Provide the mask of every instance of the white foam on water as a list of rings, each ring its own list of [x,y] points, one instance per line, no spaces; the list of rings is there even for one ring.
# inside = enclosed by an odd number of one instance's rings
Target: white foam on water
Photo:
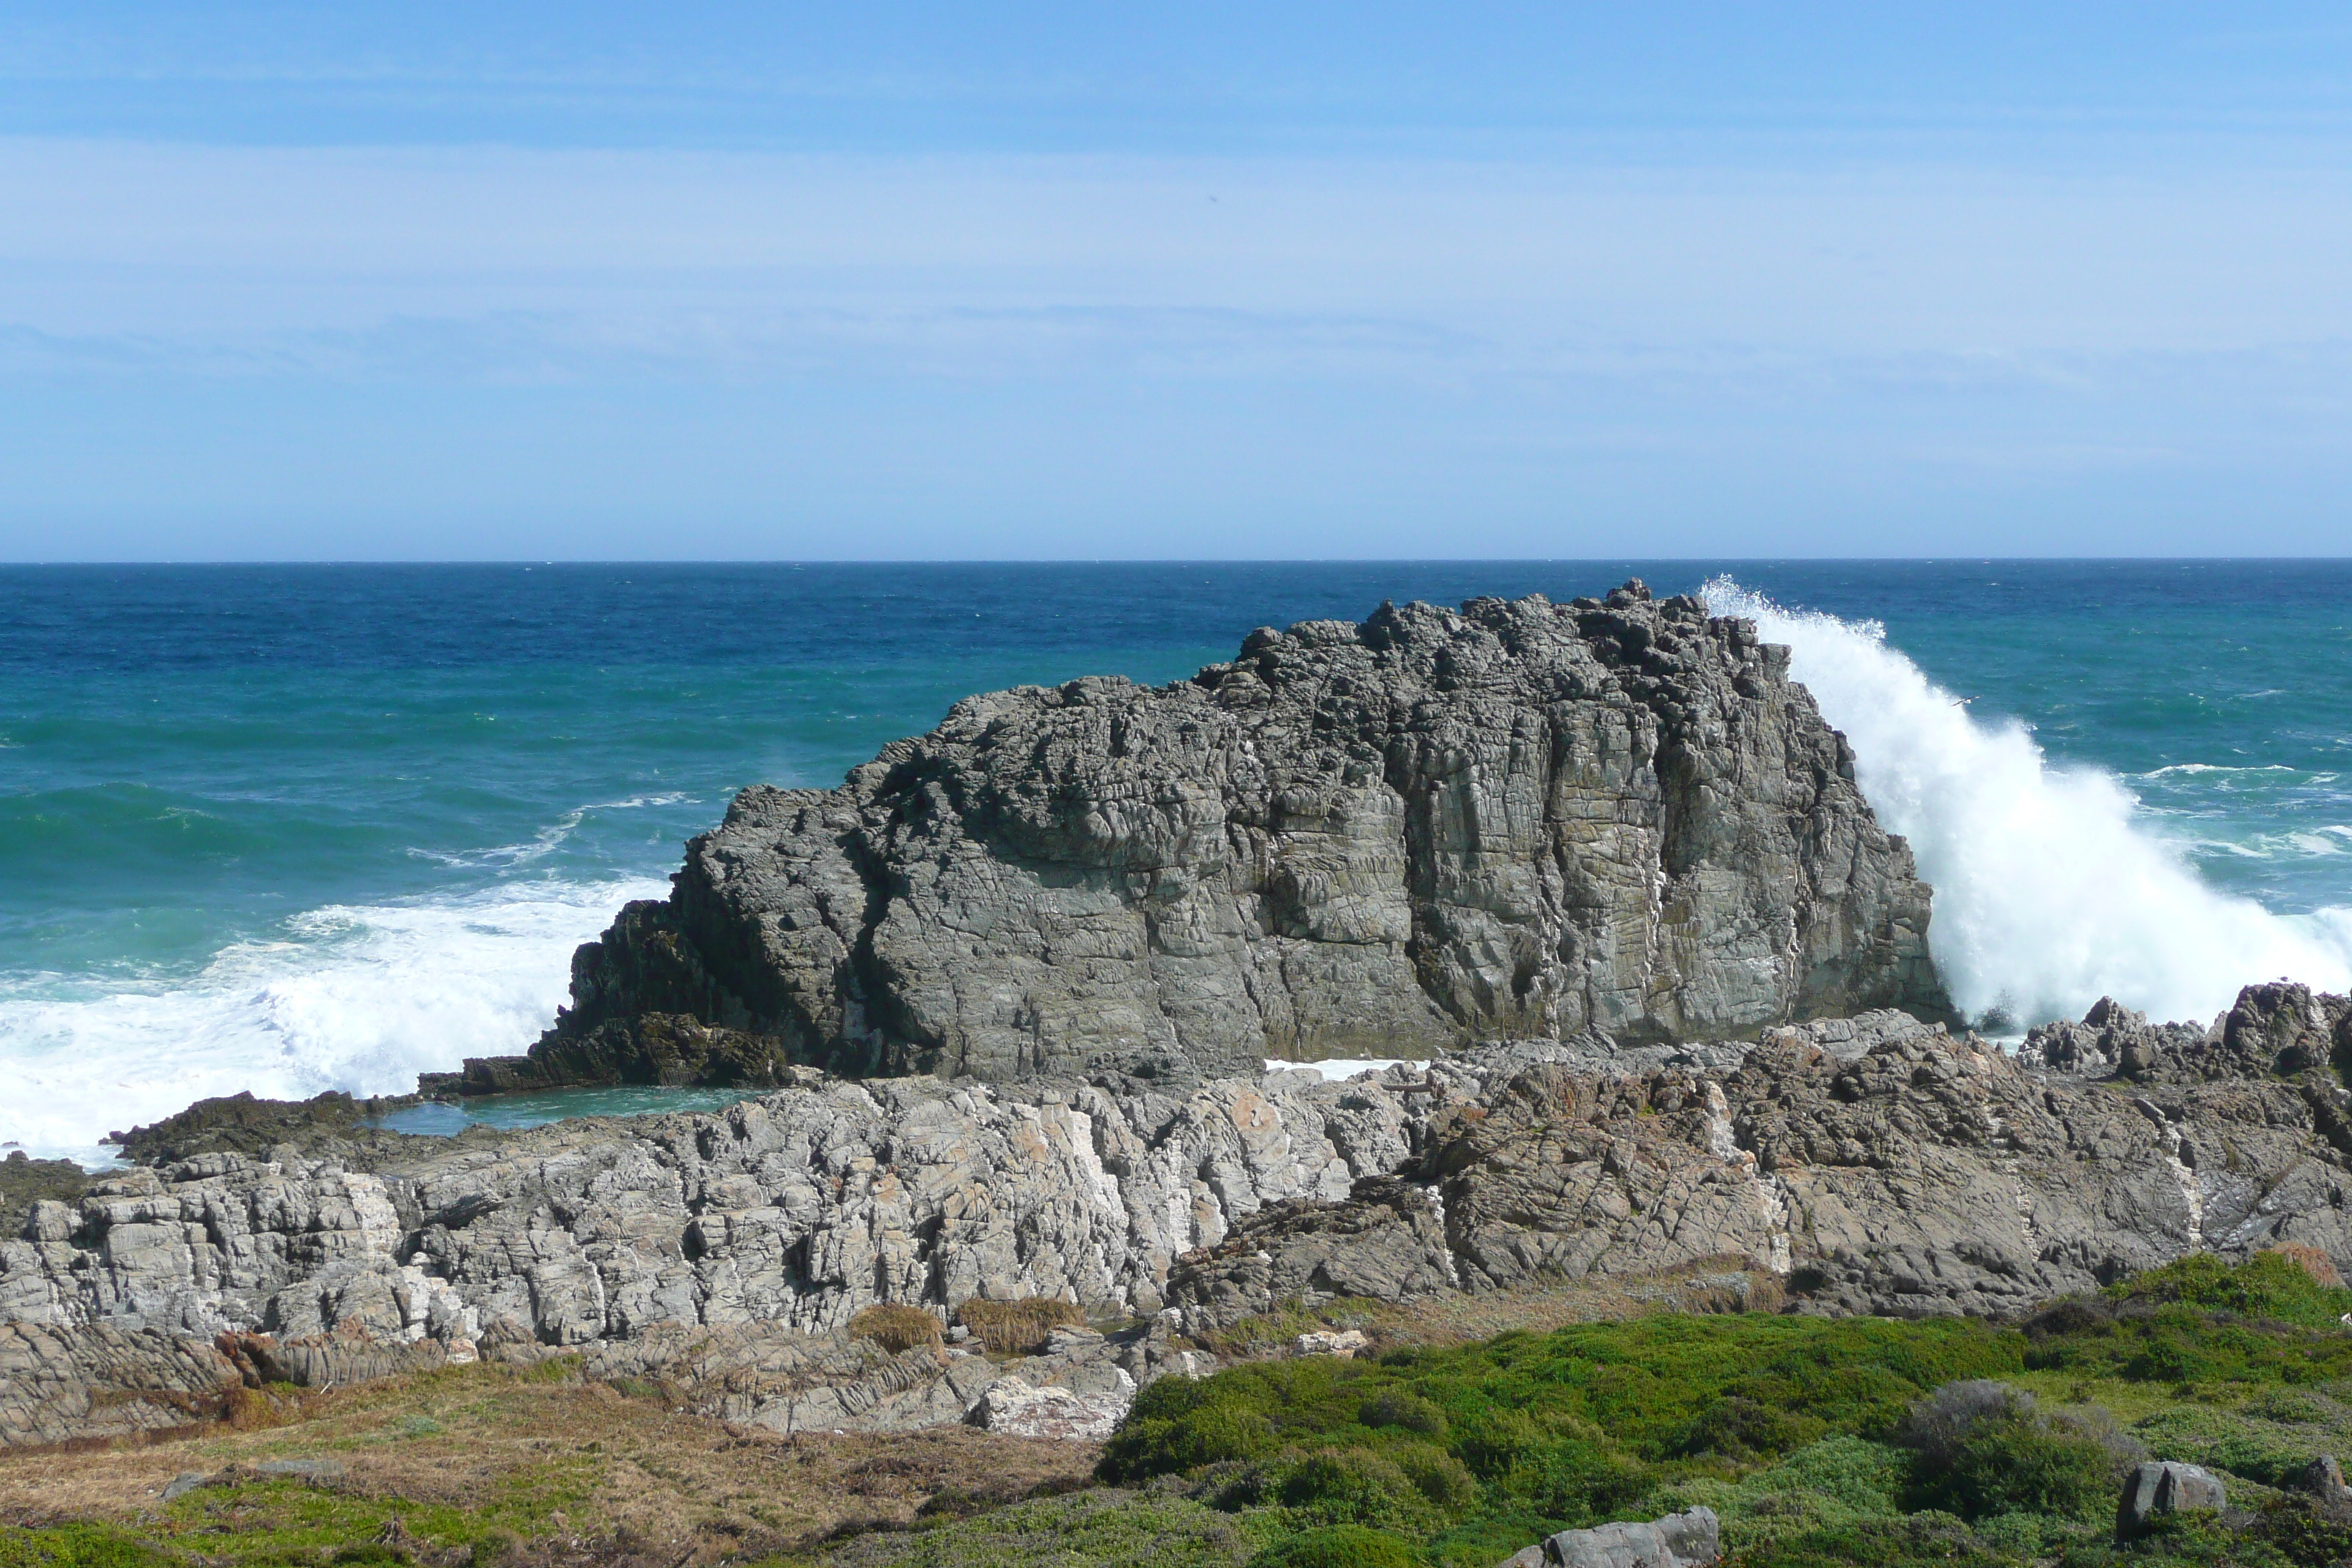
[[[266,1098],[305,1098],[333,1088],[360,1094],[412,1093],[418,1071],[456,1068],[465,1057],[524,1051],[567,998],[572,949],[601,932],[623,901],[667,893],[657,879],[514,884],[461,898],[404,904],[322,907],[290,922],[287,940],[226,949],[194,980],[97,994],[48,980],[16,984],[0,994],[0,1143],[15,1142],[38,1156],[103,1160],[103,1134],[170,1114],[202,1098],[247,1089]]]
[[[2103,994],[2161,1019],[2210,1020],[2246,984],[2286,977],[2339,991],[2352,984],[2352,909],[2286,917],[2204,884],[2177,846],[2152,833],[2123,784],[2104,771],[2053,765],[2021,723],[1982,721],[1885,641],[1883,625],[1785,608],[1723,576],[1701,590],[1711,613],[1750,617],[1767,640],[1790,647],[1791,672],[1854,748],[1858,781],[1883,825],[1908,838],[1923,876],[1935,889],[1929,945],[1957,1005],[1972,1016],[1999,1006],[2026,1022],[2079,1016]]]

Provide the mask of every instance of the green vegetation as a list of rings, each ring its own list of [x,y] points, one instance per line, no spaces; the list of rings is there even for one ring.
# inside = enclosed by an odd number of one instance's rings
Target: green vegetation
[[[880,1444],[746,1449],[714,1427],[561,1372],[437,1373],[432,1399],[374,1394],[337,1450],[379,1466],[373,1491],[235,1477],[119,1521],[0,1531],[0,1568],[215,1568],[404,1563],[526,1568],[578,1559],[669,1568],[689,1539],[732,1542],[730,1560],[851,1568],[1488,1568],[1551,1531],[1705,1505],[1717,1511],[1730,1568],[1959,1565],[1963,1568],[2331,1568],[2352,1560],[2352,1513],[2304,1494],[2299,1478],[2318,1454],[2352,1455],[2352,1295],[2307,1261],[2268,1254],[2239,1267],[2194,1258],[2000,1328],[1979,1321],[1671,1314],[1389,1352],[1377,1360],[1274,1358],[1147,1389],[1087,1486],[1076,1468],[1012,1475],[1016,1455],[967,1431],[930,1439],[935,1474],[893,1520],[841,1506],[812,1530],[813,1499],[837,1504],[909,1469]],[[2187,1459],[2224,1474],[2232,1516],[2170,1518],[2129,1547],[2111,1540],[2119,1479],[2142,1458]],[[448,1468],[493,1434],[516,1444],[509,1468],[454,1484]],[[769,1537],[700,1517],[728,1487]],[[834,1536],[780,1560],[779,1548],[830,1527]],[[635,1514],[619,1509],[623,1476],[642,1492]],[[592,1523],[598,1546],[560,1550]],[[1004,1312],[1000,1333],[1039,1331]]]
[[[2192,1258],[2092,1298],[2055,1303],[2016,1329],[1976,1321],[1670,1315],[1501,1336],[1479,1344],[1392,1351],[1376,1362],[1301,1358],[1248,1363],[1197,1383],[1166,1379],[1145,1391],[1098,1470],[1139,1520],[1181,1500],[1232,1520],[1234,1568],[1341,1563],[1487,1568],[1550,1531],[1707,1505],[1721,1516],[1727,1561],[1740,1568],[1937,1564],[2113,1568],[2201,1563],[2319,1568],[2352,1559],[2352,1522],[2285,1489],[2318,1453],[2352,1454],[2352,1338],[2336,1321],[2352,1299],[2298,1259],[2268,1254],[2239,1267]],[[2186,1459],[2222,1472],[2241,1519],[2172,1519],[2129,1548],[2111,1542],[2120,1479],[2148,1457]],[[1050,1559],[1050,1538],[1005,1534],[1003,1514],[941,1527],[926,1542],[868,1542],[860,1564],[1013,1564]],[[992,1527],[996,1555],[935,1555],[979,1527]],[[1295,1331],[1295,1311],[1268,1325],[1268,1338]]]

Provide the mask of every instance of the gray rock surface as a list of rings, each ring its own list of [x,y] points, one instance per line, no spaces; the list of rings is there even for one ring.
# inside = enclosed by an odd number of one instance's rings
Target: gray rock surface
[[[1604,1040],[1517,1041],[1336,1083],[1305,1068],[1170,1089],[1056,1080],[1005,1087],[924,1077],[856,1082],[795,1068],[796,1085],[712,1114],[575,1121],[519,1132],[212,1153],[96,1178],[80,1203],[37,1202],[20,1239],[0,1245],[0,1434],[47,1442],[97,1421],[123,1431],[201,1418],[239,1384],[346,1382],[467,1356],[586,1355],[592,1367],[692,1384],[697,1405],[743,1420],[885,1426],[966,1419],[1001,1371],[982,1358],[924,1348],[893,1358],[840,1337],[856,1310],[882,1300],[947,1310],[970,1299],[1050,1295],[1153,1329],[1118,1341],[1066,1330],[1019,1376],[1089,1397],[1197,1365],[1177,1339],[1293,1298],[1402,1297],[1728,1265],[1780,1277],[1796,1310],[2010,1314],[2202,1248],[2231,1256],[2295,1242],[2352,1267],[2352,1100],[2327,1069],[2084,1082],[1892,1011],[1771,1029],[1756,1044],[1618,1048]],[[2339,1003],[2251,987],[2236,1010],[2258,1036]]]
[[[2103,997],[2079,1023],[2053,1023],[2032,1030],[2018,1052],[2021,1063],[2070,1075],[2121,1078],[2147,1083],[2189,1083],[2247,1077],[2295,1076],[2352,1057],[2352,999],[2314,992],[2304,984],[2280,982],[2245,987],[2235,1004],[2206,1028],[2185,1023],[2150,1025],[2144,1016]]]
[[[2116,1536],[2126,1542],[2145,1533],[2155,1518],[2167,1513],[2197,1510],[2220,1511],[2228,1506],[2222,1480],[2200,1467],[2176,1461],[2147,1461],[2137,1466],[2124,1483],[2118,1508]]]
[[[1593,1029],[1630,1041],[1740,1037],[1774,1023],[1891,1006],[1948,1015],[1925,945],[1930,898],[1903,842],[1881,830],[1854,784],[1851,752],[1752,626],[1631,584],[1601,600],[1385,605],[1360,625],[1321,621],[1251,634],[1238,658],[1160,689],[1100,678],[967,698],[929,735],[894,742],[835,791],[746,789],[717,830],[693,840],[667,901],[635,904],[575,959],[572,1005],[531,1058],[542,1078],[620,1050],[593,1045],[648,1015],[691,1017],[839,1071],[971,1075],[994,1081],[1103,1070],[1173,1079],[1254,1071],[1261,1057],[1426,1056],[1484,1037],[1562,1038]]]
[[[1719,1522],[1713,1510],[1701,1506],[1650,1522],[1623,1522],[1556,1533],[1542,1543],[1542,1562],[1566,1568],[1696,1568],[1717,1562],[1719,1556]]]

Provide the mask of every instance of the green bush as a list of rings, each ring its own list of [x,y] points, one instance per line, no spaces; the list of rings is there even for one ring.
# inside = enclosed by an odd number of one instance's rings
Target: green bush
[[[1426,1560],[1414,1542],[1391,1532],[1353,1525],[1339,1525],[1307,1531],[1270,1547],[1252,1558],[1247,1568],[1422,1568]]]
[[[1443,1510],[1454,1510],[1465,1508],[1476,1500],[1480,1488],[1465,1464],[1454,1456],[1438,1448],[1416,1446],[1398,1451],[1395,1462],[1413,1487],[1429,1503]]]
[[[2270,1486],[2290,1487],[2319,1450],[2312,1436],[2221,1411],[2188,1406],[2168,1409],[2137,1422],[2132,1430],[2155,1458],[2185,1461],[2237,1474]]]
[[[2013,1512],[2083,1517],[2113,1508],[2119,1479],[2114,1457],[2095,1439],[2051,1422],[2021,1417],[1984,1423],[1959,1444],[1939,1473],[1923,1478],[1923,1495],[1931,1504],[1975,1520]]]
[[[1448,1424],[1444,1411],[1433,1402],[1404,1390],[1386,1390],[1365,1401],[1359,1412],[1359,1423],[1369,1428],[1393,1427],[1442,1439],[1447,1433]]]
[[[1223,1462],[1256,1458],[1274,1447],[1270,1426],[1261,1415],[1239,1404],[1205,1405],[1171,1418],[1129,1417],[1106,1449],[1097,1469],[1103,1479],[1117,1482],[1166,1474],[1180,1474]]]
[[[1286,1507],[1319,1523],[1378,1525],[1402,1522],[1420,1495],[1399,1465],[1385,1457],[1358,1447],[1313,1455],[1290,1468],[1277,1493]]]
[[[1713,1454],[1742,1460],[1769,1457],[1790,1451],[1821,1436],[1825,1425],[1818,1419],[1774,1408],[1751,1398],[1737,1396],[1718,1401],[1701,1413],[1675,1445],[1675,1451],[1684,1455]]]
[[[2179,1304],[2324,1330],[2336,1328],[2343,1313],[2352,1310],[2352,1290],[2324,1285],[2301,1263],[2286,1254],[2272,1251],[2259,1253],[2242,1264],[2231,1265],[2210,1253],[2193,1254],[2113,1286],[2105,1293],[2109,1300]]]
[[[1895,1441],[1914,1452],[1916,1500],[1977,1521],[2011,1513],[2083,1517],[2112,1506],[2126,1452],[2112,1424],[2043,1415],[2031,1394],[2001,1382],[1973,1380],[1945,1385],[1916,1403],[1893,1434]]]

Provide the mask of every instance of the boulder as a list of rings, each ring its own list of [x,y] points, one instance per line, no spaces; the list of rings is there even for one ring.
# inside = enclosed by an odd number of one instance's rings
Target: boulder
[[[1701,1506],[1650,1522],[1625,1522],[1557,1533],[1542,1542],[1542,1562],[1565,1568],[1693,1568],[1719,1560],[1719,1524],[1714,1510]]]
[[[2158,1515],[2195,1510],[2221,1511],[2228,1505],[2222,1481],[2203,1468],[2175,1461],[2149,1461],[2138,1465],[2124,1483],[2115,1531],[2119,1541],[2129,1541],[2146,1532],[2151,1522]]]
[[[2322,1501],[2340,1506],[2352,1502],[2352,1487],[2347,1487],[2341,1467],[2334,1455],[2323,1455],[2311,1461],[2297,1477],[2298,1489]]]
[[[1087,1395],[1062,1386],[1034,1386],[1019,1377],[1004,1377],[988,1387],[971,1418],[972,1424],[999,1435],[1098,1442],[1108,1437],[1132,1405],[1137,1385],[1122,1373],[1121,1387]]]
[[[1852,752],[1752,626],[1631,583],[1602,599],[1385,605],[1361,623],[1314,622],[1252,633],[1235,660],[1158,689],[1098,677],[966,698],[928,735],[894,742],[833,791],[747,788],[717,829],[692,840],[668,900],[633,904],[574,960],[572,1003],[530,1058],[536,1082],[643,1056],[644,1018],[689,1018],[803,1062],[861,1074],[922,1071],[1004,1080],[1107,1070],[1150,1081],[1254,1071],[1262,1058],[1427,1057],[1482,1037],[1566,1038],[1591,1029],[1631,1042],[1746,1037],[1774,1024],[1889,1006],[1949,1017],[1926,945],[1930,898],[1905,843],[1879,826],[1855,784]]]

